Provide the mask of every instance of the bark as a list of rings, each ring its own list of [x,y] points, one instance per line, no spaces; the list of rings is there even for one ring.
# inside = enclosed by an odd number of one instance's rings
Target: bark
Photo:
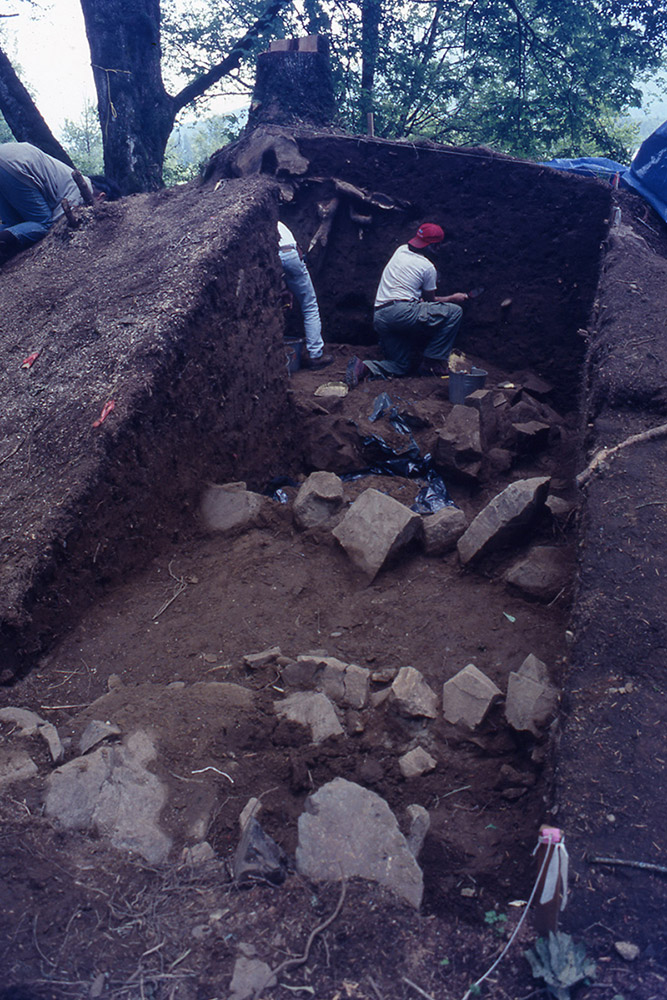
[[[361,126],[364,131],[366,127],[366,115],[374,111],[374,84],[376,67],[380,44],[379,39],[379,28],[382,18],[382,0],[363,0],[362,7],[362,40],[361,45],[362,63],[360,104]]]
[[[20,80],[4,52],[0,48],[0,109],[12,133],[17,141],[31,143],[50,155],[70,166],[74,166],[69,156],[52,134],[48,126],[39,112],[27,90]]]
[[[166,92],[161,73],[160,0],[80,0],[85,22],[98,98],[98,107],[103,136],[105,171],[124,193],[155,190],[163,186],[162,169],[165,149],[177,112],[201,95],[220,79],[237,68],[255,37],[268,27],[278,12],[293,0],[269,0],[263,13],[244,35],[237,39],[226,56],[172,97]]]
[[[103,137],[105,171],[124,194],[140,191],[155,190],[162,186],[162,167],[167,140],[172,129],[175,115],[174,100],[166,91],[161,75],[160,22],[160,0],[81,0],[98,100],[98,107]]]

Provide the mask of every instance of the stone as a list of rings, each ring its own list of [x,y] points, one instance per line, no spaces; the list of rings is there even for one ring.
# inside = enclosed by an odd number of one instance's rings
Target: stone
[[[635,943],[624,941],[618,941],[614,943],[614,947],[617,953],[627,962],[633,962],[640,956],[640,949]]]
[[[529,653],[525,658],[519,668],[517,673],[523,677],[527,677],[539,683],[550,684],[550,679],[549,672],[546,664],[533,654]]]
[[[281,655],[281,647],[275,646],[253,654],[248,654],[243,656],[243,663],[251,671],[275,664],[277,663],[278,659]]]
[[[543,379],[531,372],[523,374],[519,379],[525,391],[540,400],[549,396],[553,391],[552,385]]]
[[[523,422],[513,422],[512,427],[514,432],[516,444],[516,449],[519,454],[532,454],[543,450],[548,446],[549,442],[550,425],[537,420],[530,420]]]
[[[452,408],[442,429],[438,432],[433,453],[435,462],[445,474],[467,482],[476,482],[480,472],[483,453],[481,438],[481,427],[480,414],[477,409],[456,403]]]
[[[546,505],[555,521],[562,523],[567,522],[577,508],[577,504],[573,501],[569,501],[559,496],[551,495],[546,499]]]
[[[399,768],[404,778],[418,777],[426,773],[435,769],[437,761],[423,748],[419,746],[405,754],[399,758]]]
[[[288,868],[287,859],[284,851],[271,837],[267,835],[256,818],[251,816],[244,826],[239,844],[236,850],[232,865],[234,880],[237,885],[246,885],[257,881],[268,882],[274,885],[281,885],[285,880]]]
[[[493,703],[503,695],[500,689],[481,671],[474,664],[469,664],[443,685],[443,714],[445,719],[452,724],[462,724],[473,730],[482,723]]]
[[[422,847],[426,836],[430,827],[430,816],[427,810],[422,806],[418,804],[412,804],[407,807],[406,811],[409,823],[409,831],[407,837],[408,847],[415,858],[417,858]]]
[[[301,530],[320,526],[328,526],[336,521],[344,501],[342,480],[333,473],[322,471],[317,471],[310,474],[299,490],[293,504],[293,514],[295,523]]]
[[[259,523],[263,507],[268,501],[260,495],[247,490],[244,481],[219,485],[211,485],[205,492],[201,502],[201,512],[204,523],[208,530],[223,533],[236,533],[241,532]]]
[[[266,989],[276,985],[276,978],[272,973],[270,966],[261,960],[240,956],[236,960],[230,985],[230,992],[229,1000],[249,1000],[260,995]]]
[[[0,789],[15,782],[28,779],[38,774],[38,767],[27,752],[0,747]]]
[[[342,734],[343,730],[331,702],[326,695],[320,692],[297,692],[281,702],[274,703],[275,714],[310,728],[313,742],[320,743],[330,737]]]
[[[558,706],[559,692],[544,680],[536,680],[528,671],[510,672],[505,707],[505,716],[509,724],[517,731],[527,731],[538,737],[554,715]]]
[[[241,812],[239,818],[239,824],[242,831],[248,820],[252,817],[258,818],[262,808],[261,801],[256,797],[251,797]]]
[[[392,699],[399,713],[409,717],[418,717],[437,718],[437,695],[426,682],[420,672],[411,666],[407,666],[400,669],[391,686]]]
[[[424,552],[430,556],[436,556],[443,555],[456,548],[456,543],[468,526],[468,519],[461,509],[451,506],[447,506],[438,511],[423,518]]]
[[[482,509],[459,540],[457,546],[461,562],[466,565],[478,560],[516,539],[519,534],[523,535],[544,504],[548,493],[550,477],[536,477],[531,479],[515,481],[508,486]]]
[[[571,582],[574,567],[570,550],[564,547],[548,546],[535,546],[529,550],[528,554],[511,566],[504,574],[504,579],[509,588],[529,600],[549,602],[555,599]]]
[[[478,389],[466,397],[464,405],[477,410],[480,420],[480,435],[482,448],[486,452],[497,437],[497,414],[494,402],[494,392],[490,389]]]
[[[344,704],[353,709],[364,709],[368,703],[370,683],[370,671],[366,668],[353,664],[349,664],[345,672],[344,679]]]
[[[320,660],[318,672],[316,679],[316,687],[322,690],[330,699],[338,704],[343,704],[345,697],[345,676],[348,665],[334,657],[325,657]]]
[[[489,450],[486,456],[489,467],[494,471],[498,473],[508,472],[512,466],[514,457],[511,451],[504,448],[494,447]]]
[[[211,845],[205,840],[195,845],[184,847],[182,853],[182,863],[192,866],[205,863],[216,858],[215,852]]]
[[[375,793],[357,784],[338,777],[322,787],[307,799],[305,809],[298,821],[297,869],[300,874],[316,881],[333,881],[358,877],[379,883],[416,908],[420,906],[423,893],[423,878],[422,873],[386,801]]]
[[[34,712],[16,707],[8,706],[0,710],[0,720],[9,723],[19,726],[19,736],[39,735],[46,741],[52,759],[56,764],[63,760],[65,751],[55,726],[42,718]]]
[[[119,727],[109,722],[98,720],[92,720],[86,727],[79,741],[79,749],[81,754],[85,754],[88,750],[102,742],[106,739],[121,735],[121,731]]]
[[[408,545],[421,535],[422,528],[421,517],[396,500],[374,489],[367,489],[353,503],[340,523],[333,531],[333,535],[343,547],[351,561],[364,575],[370,584],[387,562],[406,549]]]
[[[149,734],[138,729],[119,745],[104,746],[85,756],[79,757],[57,768],[48,778],[45,805],[46,815],[56,820],[66,829],[94,829],[109,840],[114,847],[139,854],[152,864],[166,861],[172,841],[159,827],[159,818],[167,798],[166,788],[146,765],[157,757],[155,747]]]

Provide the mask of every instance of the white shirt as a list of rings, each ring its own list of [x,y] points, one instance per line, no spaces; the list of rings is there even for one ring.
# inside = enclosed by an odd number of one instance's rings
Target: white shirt
[[[297,242],[294,236],[287,226],[279,220],[277,224],[278,232],[279,251],[293,250],[297,250]]]
[[[435,291],[437,283],[437,273],[434,264],[421,254],[413,252],[405,243],[397,249],[385,267],[376,293],[375,308],[390,301],[420,301],[424,292]]]

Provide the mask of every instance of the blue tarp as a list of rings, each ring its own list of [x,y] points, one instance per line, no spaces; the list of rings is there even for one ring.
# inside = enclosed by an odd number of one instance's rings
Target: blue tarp
[[[667,223],[667,122],[665,122],[643,142],[629,167],[603,157],[584,157],[576,159],[554,159],[544,164],[553,168],[613,181],[615,176],[619,176],[619,186],[633,190],[650,203],[663,220]]]

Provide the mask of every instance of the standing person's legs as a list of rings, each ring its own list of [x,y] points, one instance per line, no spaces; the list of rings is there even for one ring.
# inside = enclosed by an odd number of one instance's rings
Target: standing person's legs
[[[316,296],[310,275],[305,264],[296,250],[289,250],[280,253],[285,279],[288,288],[298,300],[303,316],[306,346],[310,359],[316,359],[322,356],[324,344],[321,334],[321,320]]]
[[[42,194],[34,184],[27,180],[19,179],[0,167],[0,217],[3,224],[1,228],[10,232],[23,248],[31,245],[44,237],[52,225],[52,211]]]

